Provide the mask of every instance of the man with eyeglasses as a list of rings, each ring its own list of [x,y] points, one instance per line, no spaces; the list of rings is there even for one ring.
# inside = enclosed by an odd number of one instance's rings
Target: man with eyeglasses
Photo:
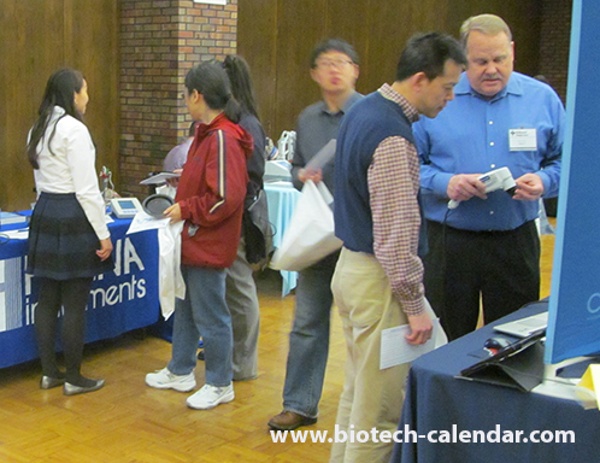
[[[321,397],[329,346],[330,314],[333,301],[330,284],[339,253],[335,252],[300,272],[296,294],[295,315],[291,332],[283,397],[283,411],[269,420],[269,427],[276,430],[290,430],[317,422],[318,404]],[[353,104],[363,96],[354,90],[359,73],[358,55],[350,43],[337,39],[328,39],[316,46],[312,53],[310,74],[321,90],[322,100],[306,107],[298,117],[296,128],[296,149],[294,154],[292,173],[294,185],[299,190],[308,179],[316,183],[322,181],[333,194],[333,161],[317,169],[307,168],[307,164],[324,146],[337,137],[338,129],[344,115]]]

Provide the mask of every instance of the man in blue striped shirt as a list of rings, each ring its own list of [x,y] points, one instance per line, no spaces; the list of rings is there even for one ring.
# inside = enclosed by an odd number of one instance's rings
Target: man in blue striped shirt
[[[426,296],[439,316],[449,338],[455,339],[475,329],[478,318],[480,299],[483,303],[485,323],[491,322],[517,309],[526,303],[539,299],[539,271],[540,243],[534,220],[538,217],[539,197],[557,196],[560,173],[560,160],[565,124],[564,107],[556,94],[549,86],[522,74],[513,71],[514,47],[510,30],[505,22],[497,16],[486,14],[467,19],[461,29],[461,37],[468,59],[468,67],[455,88],[455,98],[437,119],[423,118],[414,125],[415,138],[421,162],[421,191],[428,230],[429,252],[424,261]],[[518,186],[513,197],[501,190],[485,194],[485,185],[478,179],[482,174],[501,167],[508,167]],[[449,199],[461,201],[456,209],[448,209]]]

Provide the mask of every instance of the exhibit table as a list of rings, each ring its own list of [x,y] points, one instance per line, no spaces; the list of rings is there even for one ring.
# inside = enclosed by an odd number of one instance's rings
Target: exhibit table
[[[405,438],[407,429],[417,431],[407,443],[395,443],[393,462],[404,463],[468,463],[503,463],[536,462],[555,463],[600,461],[600,413],[597,409],[585,410],[575,401],[550,397],[535,393],[526,393],[510,388],[468,381],[454,378],[460,371],[479,360],[475,355],[480,352],[486,339],[496,334],[492,329],[493,325],[530,315],[545,309],[547,305],[541,302],[520,310],[498,321],[454,341],[416,360],[413,364],[408,377],[405,402],[399,429]],[[474,431],[482,431],[495,442],[475,443],[467,438]],[[556,442],[564,438],[569,440],[572,434],[575,439],[574,443]],[[519,443],[509,441],[520,432]],[[428,435],[438,442],[429,442]],[[460,440],[461,431],[467,431]]]
[[[86,312],[86,342],[111,338],[128,331],[148,326],[156,322],[159,316],[158,283],[158,246],[156,230],[126,235],[131,220],[117,219],[109,226],[114,248],[113,255],[115,266],[114,271],[95,277]],[[0,228],[0,368],[28,361],[38,357],[34,331],[34,310],[37,303],[37,286],[31,276],[25,273],[26,264],[27,240],[9,238],[6,233],[8,227]]]
[[[274,248],[279,247],[286,231],[301,193],[293,187],[291,182],[278,181],[280,182],[265,183],[264,189],[267,195],[267,199],[269,211],[269,219],[273,227],[274,234],[273,239],[273,244]],[[296,287],[297,281],[297,272],[281,270],[280,272],[282,277],[282,296],[286,296]]]

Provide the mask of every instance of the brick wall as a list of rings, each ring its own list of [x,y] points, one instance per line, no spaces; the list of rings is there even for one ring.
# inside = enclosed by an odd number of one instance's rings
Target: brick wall
[[[162,162],[168,151],[186,135],[190,120],[181,96],[185,74],[195,63],[212,58],[222,59],[226,54],[235,53],[237,46],[237,0],[229,0],[225,6],[195,3],[191,0],[121,0],[121,33],[120,37],[121,59],[120,92],[121,122],[120,157],[118,190],[122,193],[129,194],[142,198],[148,194],[148,189],[138,184],[149,172],[161,170]]]
[[[544,75],[552,86],[556,89],[564,102],[566,102],[566,90],[568,70],[570,36],[572,7],[572,0],[543,0],[542,5],[540,61],[540,74]]]

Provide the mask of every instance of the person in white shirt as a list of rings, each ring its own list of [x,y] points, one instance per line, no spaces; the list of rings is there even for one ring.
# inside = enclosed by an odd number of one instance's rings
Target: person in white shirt
[[[94,276],[113,269],[111,255],[113,247],[105,219],[105,204],[99,189],[95,165],[95,148],[90,134],[82,119],[88,103],[87,83],[80,71],[66,68],[54,72],[48,80],[38,117],[29,134],[26,151],[34,172],[35,183],[38,196],[30,224],[27,272],[32,274],[39,288],[38,302],[35,311],[35,328],[42,368],[41,389],[48,389],[62,385],[64,395],[70,395],[94,391],[104,386],[104,381],[85,378],[80,371],[83,353],[85,321],[85,309]],[[66,372],[58,368],[55,352],[58,318],[61,307],[65,309],[62,318],[62,341]]]

